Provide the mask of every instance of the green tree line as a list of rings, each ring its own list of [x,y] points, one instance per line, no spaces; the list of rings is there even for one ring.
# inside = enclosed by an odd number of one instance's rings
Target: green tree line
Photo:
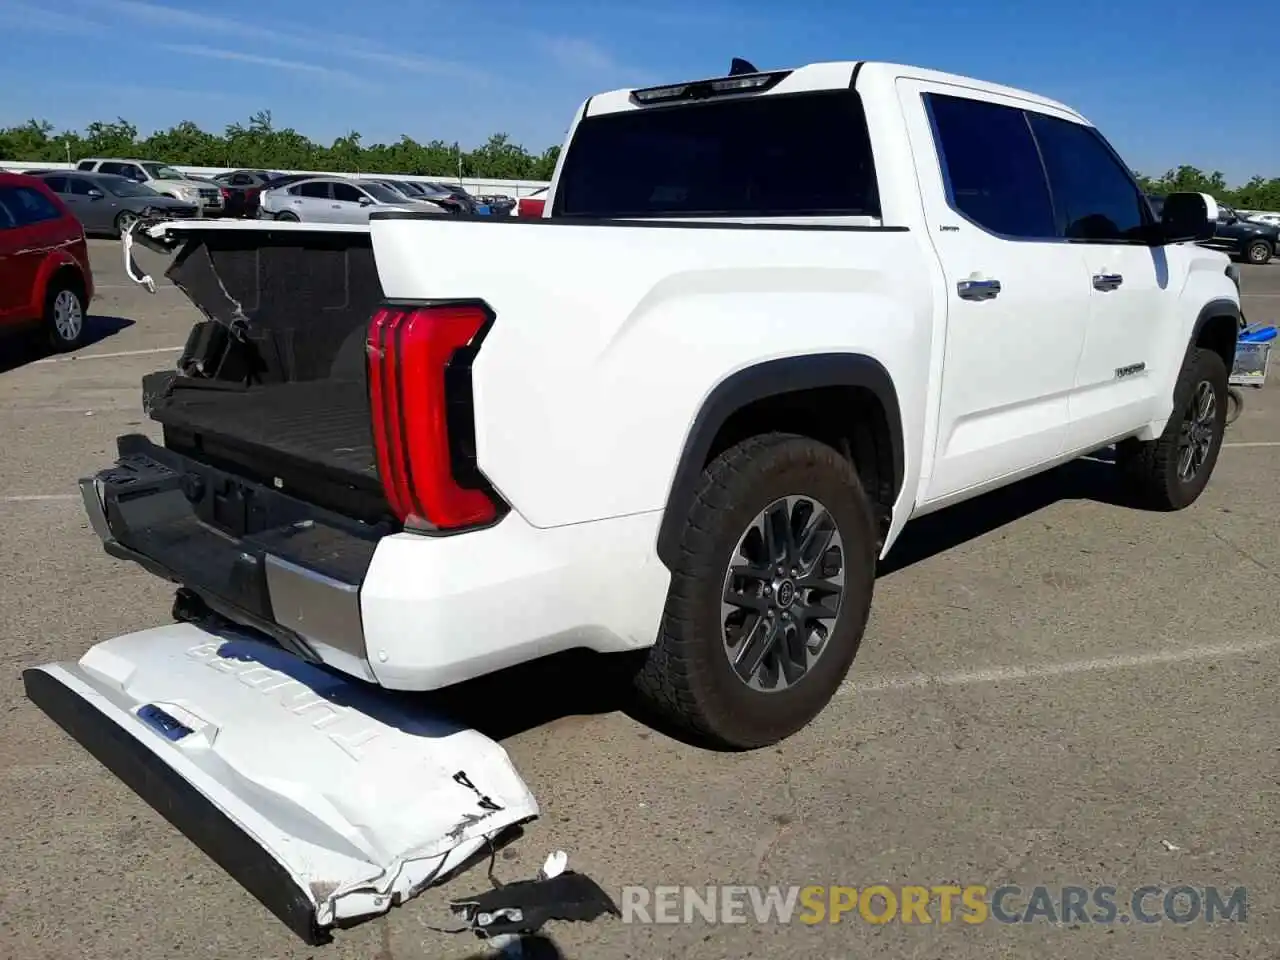
[[[291,128],[276,128],[269,110],[251,116],[247,124],[232,123],[220,134],[207,132],[189,120],[141,138],[137,126],[124,119],[91,123],[84,131],[57,131],[49,122],[34,119],[21,126],[0,128],[0,160],[28,163],[75,162],[84,157],[113,157],[147,159],[179,165],[256,169],[290,169],[353,173],[394,173],[422,176],[549,180],[559,153],[559,145],[535,154],[512,142],[506,134],[494,134],[483,145],[468,151],[440,139],[421,143],[407,136],[392,144],[364,144],[359,133],[353,131],[324,146]]]
[[[269,110],[253,115],[246,124],[230,123],[221,134],[207,132],[189,120],[141,138],[137,127],[126,120],[90,123],[84,131],[58,131],[48,122],[34,119],[23,125],[0,129],[0,160],[35,163],[79,160],[89,156],[146,158],[178,165],[238,168],[295,169],[339,172],[395,173],[422,176],[549,180],[561,148],[557,145],[535,154],[510,140],[506,134],[495,134],[482,146],[469,150],[439,139],[421,143],[407,136],[392,144],[364,144],[359,133],[353,131],[323,146],[292,128],[276,128]],[[1184,164],[1157,177],[1135,174],[1148,192],[1161,194],[1177,190],[1209,193],[1221,201],[1244,209],[1280,210],[1280,176],[1267,179],[1257,175],[1243,186],[1228,186],[1221,171],[1207,172]]]

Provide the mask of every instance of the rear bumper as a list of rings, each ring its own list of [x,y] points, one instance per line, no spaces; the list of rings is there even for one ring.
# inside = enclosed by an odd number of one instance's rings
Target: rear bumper
[[[119,438],[117,465],[79,482],[88,520],[110,555],[136,562],[154,574],[191,589],[216,613],[271,635],[280,645],[309,662],[326,664],[366,680],[375,680],[368,666],[360,609],[360,588],[382,531],[335,516],[274,490],[167,450],[138,435]]]
[[[143,437],[122,437],[118,465],[80,483],[89,520],[109,553],[195,591],[208,606],[228,619],[259,629],[301,658],[395,690],[433,690],[572,648],[618,653],[652,645],[657,635],[671,575],[655,553],[660,511],[546,529],[533,527],[514,511],[493,527],[444,537],[372,529],[158,446]]]
[[[498,832],[538,815],[537,804],[500,746],[478,733],[427,712],[420,704],[393,703],[375,691],[232,631],[211,633],[190,624],[174,624],[98,643],[76,663],[52,663],[23,672],[27,697],[228,872],[300,937],[312,944],[326,941],[329,929],[378,915],[456,873]]]

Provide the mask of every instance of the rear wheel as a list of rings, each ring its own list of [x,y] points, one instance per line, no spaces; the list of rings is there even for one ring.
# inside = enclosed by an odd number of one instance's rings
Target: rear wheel
[[[1173,411],[1160,438],[1146,442],[1127,440],[1117,446],[1119,463],[1129,484],[1144,505],[1157,510],[1180,510],[1194,503],[1204,490],[1215,467],[1225,432],[1230,403],[1227,369],[1221,357],[1211,350],[1196,348],[1191,351],[1184,365],[1175,388]]]
[[[45,316],[44,321],[48,343],[53,350],[60,352],[74,350],[83,344],[86,333],[83,298],[77,286],[69,280],[58,278],[52,283],[46,295]]]
[[[1257,264],[1264,264],[1268,263],[1273,254],[1271,246],[1266,240],[1255,240],[1249,244],[1246,250],[1246,258],[1250,263]]]
[[[284,211],[276,215],[277,221],[292,222],[299,222],[299,219],[297,215],[289,211]]]
[[[846,676],[865,630],[874,585],[876,549],[872,512],[853,465],[832,448],[806,437],[771,433],[742,442],[716,458],[703,473],[695,503],[687,517],[658,640],[635,681],[640,692],[668,720],[706,740],[730,748],[754,748],[777,742],[803,728],[826,706]]]

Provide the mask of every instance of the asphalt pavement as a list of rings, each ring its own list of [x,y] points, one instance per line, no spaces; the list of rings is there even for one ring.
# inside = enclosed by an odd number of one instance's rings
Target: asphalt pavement
[[[586,959],[877,956],[888,959],[1103,956],[1165,960],[1280,956],[1280,750],[1278,577],[1280,567],[1280,377],[1248,395],[1206,495],[1189,511],[1155,516],[1115,502],[1109,465],[1087,460],[915,523],[884,566],[866,639],[844,691],[810,728],[772,750],[726,755],[688,746],[630,716],[620,695],[579,660],[512,671],[472,691],[468,717],[502,742],[539,801],[543,815],[497,858],[495,875],[505,881],[530,877],[556,848],[622,903],[626,886],[644,887],[654,921],[660,886],[707,884],[853,887],[1019,886],[1005,912],[1024,905],[1036,887],[1115,887],[1122,908],[1141,886],[1160,888],[1145,903],[1159,915],[1164,891],[1181,885],[1247,893],[1245,921],[1137,922],[939,922],[871,922],[886,901],[847,911],[839,923],[755,922],[709,922],[695,910],[688,924],[605,918],[589,924],[551,923],[524,954]],[[169,286],[152,296],[127,284],[114,243],[94,241],[93,341],[71,358],[0,357],[0,558],[6,573],[0,607],[0,956],[35,958],[411,960],[484,954],[475,937],[434,932],[454,924],[446,903],[489,888],[482,865],[320,948],[305,947],[256,901],[23,698],[21,669],[55,659],[75,660],[95,641],[167,621],[173,589],[135,566],[108,558],[86,524],[74,482],[113,460],[115,436],[130,430],[158,434],[140,410],[140,377],[173,362],[196,312]],[[1280,321],[1280,261],[1243,270],[1246,315]]]

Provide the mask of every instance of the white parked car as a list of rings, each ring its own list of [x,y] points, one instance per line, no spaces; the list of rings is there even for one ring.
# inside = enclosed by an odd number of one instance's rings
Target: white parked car
[[[293,181],[282,187],[267,190],[260,195],[258,218],[282,221],[346,224],[367,222],[371,213],[378,211],[425,211],[427,206],[424,202],[411,200],[392,188],[376,182],[347,180],[335,177],[318,177]]]
[[[1266,224],[1273,226],[1280,226],[1280,213],[1270,212],[1250,213],[1245,219]]]
[[[199,178],[193,177],[167,164],[137,159],[118,159],[86,158],[77,163],[76,170],[83,172],[92,172],[121,176],[147,186],[159,194],[189,203],[198,204],[204,214],[214,216],[222,214],[225,209],[225,194],[218,184]]]
[[[81,741],[125,771],[160,769],[143,786],[184,828],[236,851],[265,849],[253,889],[299,930],[379,912],[436,874],[422,851],[476,851],[494,816],[526,811],[452,758],[424,765],[424,741],[367,705],[371,690],[429,691],[573,647],[638,657],[635,688],[673,722],[712,744],[757,748],[791,736],[821,712],[848,675],[867,626],[879,563],[911,521],[1115,443],[1118,479],[1152,510],[1189,508],[1209,483],[1222,442],[1241,301],[1229,258],[1195,243],[1212,235],[1216,204],[1202,194],[1168,194],[1157,219],[1130,172],[1098,130],[1071,107],[1032,93],[910,66],[844,61],[594,95],[577,112],[541,218],[446,218],[398,207],[373,212],[366,227],[173,222],[138,238],[181,253],[169,273],[204,314],[177,365],[145,378],[146,411],[164,427],[164,441],[122,436],[118,463],[81,482],[88,518],[110,552],[180,584],[176,624],[98,645],[83,662],[26,671],[32,697]],[[414,832],[438,801],[467,808],[447,834]],[[326,679],[314,701],[287,684],[318,673]]]

